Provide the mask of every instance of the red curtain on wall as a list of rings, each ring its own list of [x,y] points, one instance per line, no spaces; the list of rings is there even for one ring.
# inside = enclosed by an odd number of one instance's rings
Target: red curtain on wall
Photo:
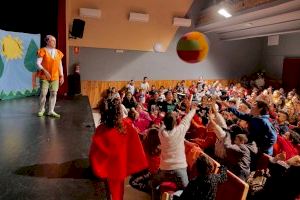
[[[58,92],[58,93],[60,96],[66,94],[68,86],[67,85],[67,76],[66,55],[66,12],[66,0],[58,0],[58,10],[57,27],[58,31],[57,48],[63,52],[65,56],[64,56],[62,61],[63,65],[64,77],[64,83],[60,88]]]
[[[283,63],[282,82],[283,86],[286,91],[289,91],[295,88],[300,92],[300,58],[285,58]]]

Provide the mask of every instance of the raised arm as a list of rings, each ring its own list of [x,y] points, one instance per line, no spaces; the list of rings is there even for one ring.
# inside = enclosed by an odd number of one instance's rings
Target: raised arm
[[[192,108],[188,114],[182,119],[178,127],[179,129],[180,127],[181,131],[185,132],[186,133],[190,126],[191,122],[192,119],[196,112],[196,108],[193,108],[192,106]]]
[[[229,107],[228,110],[229,111],[231,112],[239,118],[246,121],[250,121],[253,117],[252,115],[246,113],[240,112],[235,108],[233,107]]]

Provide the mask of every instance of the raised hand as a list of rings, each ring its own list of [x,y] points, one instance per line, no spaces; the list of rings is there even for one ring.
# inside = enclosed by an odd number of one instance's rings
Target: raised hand
[[[227,108],[231,106],[230,105],[228,102],[222,101],[218,101],[221,105]]]

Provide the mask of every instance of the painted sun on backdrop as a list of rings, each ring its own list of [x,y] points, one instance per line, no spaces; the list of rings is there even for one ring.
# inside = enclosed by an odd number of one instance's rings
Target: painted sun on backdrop
[[[1,52],[4,57],[8,60],[19,59],[21,59],[23,55],[23,43],[21,39],[17,37],[12,37],[11,35],[7,35],[0,41],[1,47]]]
[[[30,96],[38,94],[38,81],[35,76],[37,69],[36,63],[37,55],[37,51],[39,47],[40,39],[40,34],[32,34],[13,32],[5,31],[0,29],[0,99],[10,99],[22,97],[26,96]]]

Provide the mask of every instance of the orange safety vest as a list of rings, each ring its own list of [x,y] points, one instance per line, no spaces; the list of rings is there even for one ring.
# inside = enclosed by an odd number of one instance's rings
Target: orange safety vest
[[[59,70],[60,62],[64,55],[62,52],[56,49],[56,54],[54,58],[52,58],[50,54],[47,50],[46,48],[40,48],[37,53],[38,57],[44,58],[43,59],[41,65],[43,66],[45,70],[46,70],[50,73],[51,77],[51,79],[50,80],[48,79],[47,78],[43,71],[39,71],[38,74],[39,78],[45,80],[54,81],[55,80],[59,80]]]

